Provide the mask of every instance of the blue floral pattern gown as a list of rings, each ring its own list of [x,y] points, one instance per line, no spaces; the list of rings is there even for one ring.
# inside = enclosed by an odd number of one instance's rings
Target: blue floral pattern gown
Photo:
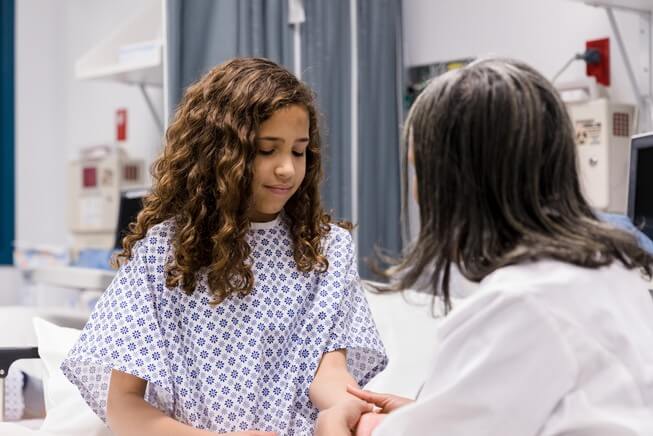
[[[250,429],[274,431],[281,435],[311,435],[317,413],[308,396],[308,390],[323,353],[346,348],[349,371],[362,386],[387,365],[387,359],[359,281],[353,244],[348,232],[334,224],[322,244],[330,266],[325,273],[298,271],[292,253],[292,242],[286,218],[282,215],[269,223],[253,223],[247,237],[251,250],[250,261],[255,279],[253,291],[247,296],[232,295],[218,305],[212,305],[205,274],[201,274],[193,295],[186,295],[180,288],[170,289],[165,284],[165,264],[173,259],[172,238],[176,228],[173,219],[153,226],[135,246],[131,260],[122,266],[96,306],[78,341],[62,364],[62,370],[98,416],[106,421],[107,395],[112,368],[147,380],[146,400],[173,418],[198,428],[219,432],[240,431]]]

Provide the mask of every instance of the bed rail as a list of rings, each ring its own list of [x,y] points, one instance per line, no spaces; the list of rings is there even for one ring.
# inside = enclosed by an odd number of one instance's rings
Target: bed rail
[[[37,347],[16,347],[6,348],[0,347],[0,422],[4,421],[5,409],[5,378],[7,377],[9,369],[12,363],[18,360],[25,359],[39,358],[40,356]]]

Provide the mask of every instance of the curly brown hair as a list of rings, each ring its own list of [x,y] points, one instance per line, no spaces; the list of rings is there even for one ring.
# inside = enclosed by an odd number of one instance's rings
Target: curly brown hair
[[[236,58],[215,67],[198,81],[187,88],[172,123],[167,130],[164,151],[152,166],[153,184],[152,192],[144,200],[144,205],[123,241],[123,250],[114,259],[114,266],[119,266],[132,257],[135,244],[145,237],[151,227],[166,220],[174,219],[176,226],[172,242],[174,257],[166,267],[166,285],[171,288],[178,286],[187,294],[193,294],[200,271],[207,273],[209,287],[216,305],[235,292],[244,296],[253,289],[254,279],[248,260],[251,249],[246,240],[249,224],[248,213],[251,201],[252,164],[257,152],[255,138],[261,124],[276,111],[291,105],[301,105],[307,110],[309,118],[309,144],[306,150],[306,174],[300,186],[284,207],[285,216],[289,223],[295,261],[300,271],[325,271],[329,265],[322,251],[322,239],[330,230],[330,216],[322,209],[319,188],[322,176],[321,145],[317,112],[312,91],[287,70],[268,60],[257,58]]]

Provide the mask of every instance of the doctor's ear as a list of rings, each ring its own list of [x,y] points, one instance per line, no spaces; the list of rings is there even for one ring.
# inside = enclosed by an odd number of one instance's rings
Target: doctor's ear
[[[418,197],[417,180],[415,169],[415,159],[413,139],[412,132],[412,128],[408,133],[408,145],[407,154],[408,168],[409,174],[412,169],[412,176],[410,182],[412,186],[411,190],[414,200],[419,203]]]

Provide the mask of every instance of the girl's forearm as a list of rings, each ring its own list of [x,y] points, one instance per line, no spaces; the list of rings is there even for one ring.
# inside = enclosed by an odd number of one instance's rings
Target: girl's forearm
[[[162,436],[207,436],[216,434],[208,431],[197,429],[181,423],[168,416],[148,403],[141,397],[133,393],[126,393],[116,398],[110,398],[107,408],[107,421],[113,433],[117,436],[139,436],[143,435]]]
[[[309,390],[311,400],[316,408],[323,410],[327,409],[344,400],[353,397],[347,391],[347,386],[358,386],[356,380],[345,370],[343,371],[333,371],[326,374],[322,374],[313,381]]]

